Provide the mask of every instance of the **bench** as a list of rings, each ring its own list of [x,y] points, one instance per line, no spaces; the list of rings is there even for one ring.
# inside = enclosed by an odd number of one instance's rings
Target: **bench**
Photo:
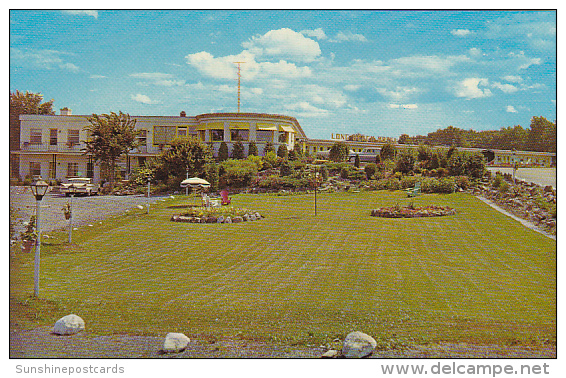
[[[421,186],[420,182],[417,182],[413,188],[410,188],[406,189],[406,190],[408,197],[413,197],[417,196],[421,194]]]

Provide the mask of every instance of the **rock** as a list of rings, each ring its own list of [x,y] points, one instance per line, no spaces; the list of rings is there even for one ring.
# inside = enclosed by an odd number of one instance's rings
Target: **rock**
[[[85,323],[83,319],[78,316],[74,314],[70,314],[58,320],[55,324],[53,329],[53,333],[60,335],[70,335],[78,333],[85,329]]]
[[[232,220],[233,223],[239,223],[243,221],[243,218],[239,216],[235,216]]]
[[[232,223],[232,218],[229,216],[228,215],[224,221],[224,223]]]
[[[207,219],[207,223],[217,223],[217,218],[213,216],[209,216]]]
[[[190,341],[190,339],[185,335],[181,333],[168,333],[165,338],[164,344],[162,350],[165,353],[178,353],[184,351],[187,347]]]
[[[182,222],[186,222],[186,223],[190,222],[190,218],[186,216],[178,216],[177,221]]]
[[[373,337],[361,332],[358,331],[349,333],[344,341],[342,351],[342,355],[348,358],[361,358],[372,354],[375,349],[377,345],[376,341]]]
[[[243,221],[249,221],[249,216],[247,213],[242,216]]]
[[[173,215],[170,220],[173,221],[178,221],[178,217],[180,216],[177,215]]]
[[[338,355],[338,351],[334,350],[328,350],[328,351],[324,353],[321,357],[322,358],[333,358],[337,356]]]
[[[256,220],[256,216],[254,214],[250,214],[252,215],[249,215],[249,221],[254,221]]]
[[[255,214],[254,214],[257,220],[261,219],[263,217],[258,213],[260,212],[255,212]]]
[[[224,216],[220,215],[217,219],[217,223],[224,223],[225,219]]]

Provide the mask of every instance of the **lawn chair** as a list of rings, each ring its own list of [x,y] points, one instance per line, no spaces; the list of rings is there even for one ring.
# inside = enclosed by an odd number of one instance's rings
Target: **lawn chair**
[[[220,193],[220,194],[222,198],[222,205],[229,205],[231,202],[231,197],[228,197],[228,192],[226,190],[222,190]]]
[[[413,197],[417,196],[421,194],[421,185],[420,181],[418,181],[413,188],[410,188],[406,189],[407,195],[409,197]]]

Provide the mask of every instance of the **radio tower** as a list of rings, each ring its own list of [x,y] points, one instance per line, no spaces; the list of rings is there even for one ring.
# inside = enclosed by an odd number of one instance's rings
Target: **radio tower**
[[[241,69],[240,64],[245,63],[247,62],[233,62],[233,63],[238,65],[238,69],[237,73],[238,77],[238,114],[240,111],[240,85],[241,73]]]

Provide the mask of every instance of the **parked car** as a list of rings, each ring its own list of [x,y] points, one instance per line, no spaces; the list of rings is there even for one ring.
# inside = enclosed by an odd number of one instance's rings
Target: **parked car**
[[[375,147],[370,147],[368,148],[364,148],[361,152],[357,153],[352,151],[350,151],[349,158],[348,156],[350,163],[354,161],[356,155],[359,155],[360,161],[363,162],[375,162],[376,156],[380,154],[381,148]]]
[[[71,178],[67,179],[67,182],[61,184],[60,192],[65,194],[67,196],[71,196],[71,184],[74,188],[74,193],[77,195],[89,195],[87,196],[95,195],[99,193],[100,187],[98,184],[93,183],[91,178],[86,178],[78,177],[76,178]]]

